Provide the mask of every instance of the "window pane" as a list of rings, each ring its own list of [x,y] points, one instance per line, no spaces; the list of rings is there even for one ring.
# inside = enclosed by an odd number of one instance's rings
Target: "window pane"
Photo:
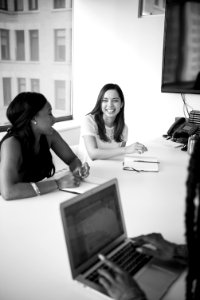
[[[39,43],[38,30],[30,30],[30,60],[33,61],[38,61],[39,59]]]
[[[55,83],[55,108],[58,109],[64,110],[65,108],[65,81],[61,80],[56,80]]]
[[[56,30],[55,31],[55,61],[65,61],[66,57],[66,38],[65,33],[66,35],[65,29],[58,29]]]
[[[54,0],[54,8],[56,9],[61,8],[65,8],[65,0]]]
[[[30,0],[28,1],[29,5],[29,10],[37,10],[38,8],[38,0]]]
[[[23,11],[23,0],[15,0],[14,3],[14,7],[15,11]]]
[[[17,30],[16,33],[16,60],[25,60],[25,52],[24,35],[24,31],[20,30]]]
[[[3,92],[4,106],[8,106],[8,105],[11,101],[11,78],[3,78]]]
[[[9,30],[1,29],[0,29],[1,45],[1,59],[4,60],[8,60],[10,59],[10,55],[9,38]]]
[[[40,92],[40,84],[39,79],[31,79],[31,91],[36,92]]]
[[[17,79],[18,87],[18,93],[20,93],[26,91],[26,79],[24,78],[19,78]]]
[[[0,9],[5,10],[7,10],[7,0],[0,0]]]

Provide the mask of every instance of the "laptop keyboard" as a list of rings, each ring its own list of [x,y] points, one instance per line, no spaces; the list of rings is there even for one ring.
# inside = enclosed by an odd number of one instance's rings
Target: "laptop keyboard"
[[[135,247],[132,243],[128,243],[128,244],[110,258],[109,259],[116,264],[125,271],[129,273],[132,276],[136,274],[151,258],[151,256],[148,256],[142,253],[137,252]],[[87,278],[87,279],[94,282],[98,284],[98,281],[99,275],[96,269]],[[109,267],[105,265],[101,265],[101,267],[99,268],[109,269]],[[111,272],[112,274],[112,269]]]

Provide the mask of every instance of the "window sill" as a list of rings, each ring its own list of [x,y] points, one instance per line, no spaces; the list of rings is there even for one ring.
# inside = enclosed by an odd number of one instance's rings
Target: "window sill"
[[[69,121],[63,121],[55,123],[53,127],[59,132],[66,131],[77,128],[80,128],[80,124],[76,121],[75,120],[71,120]]]

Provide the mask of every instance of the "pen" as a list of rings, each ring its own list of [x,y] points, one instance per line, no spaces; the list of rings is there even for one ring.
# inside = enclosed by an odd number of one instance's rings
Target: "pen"
[[[79,192],[73,191],[65,189],[60,189],[61,191],[68,192],[70,193],[79,195],[81,193]]]
[[[98,254],[98,258],[102,261],[105,261],[106,257],[103,255],[102,254]]]
[[[132,162],[138,162],[151,163],[161,163],[157,161],[152,161],[140,160],[135,160]]]

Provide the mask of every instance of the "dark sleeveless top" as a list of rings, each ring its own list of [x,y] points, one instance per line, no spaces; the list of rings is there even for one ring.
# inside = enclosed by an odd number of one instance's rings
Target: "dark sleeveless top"
[[[45,135],[42,135],[40,139],[40,149],[38,153],[36,154],[32,151],[25,151],[22,146],[22,163],[20,167],[19,172],[21,179],[24,182],[35,182],[40,181],[43,179],[47,177],[51,177],[55,172],[55,168],[52,161],[52,157],[47,140]],[[14,135],[11,133],[7,133],[4,137],[1,143],[6,139]],[[23,144],[20,141],[21,140],[16,137],[18,139],[21,145]]]

